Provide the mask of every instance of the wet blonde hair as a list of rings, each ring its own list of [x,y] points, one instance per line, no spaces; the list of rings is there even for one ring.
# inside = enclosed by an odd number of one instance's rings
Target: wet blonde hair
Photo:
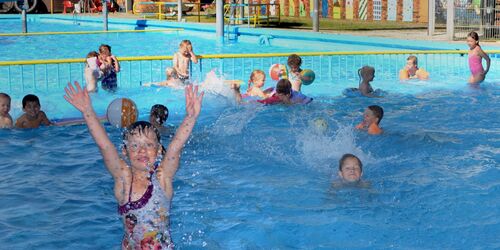
[[[265,72],[261,70],[257,69],[253,71],[252,72],[250,76],[250,78],[248,82],[248,88],[250,88],[252,83],[253,83],[258,75],[261,75],[265,77]]]

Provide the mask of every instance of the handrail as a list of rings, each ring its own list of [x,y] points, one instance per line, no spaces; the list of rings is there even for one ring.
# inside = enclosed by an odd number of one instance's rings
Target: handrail
[[[411,50],[407,51],[351,51],[329,52],[298,52],[294,53],[300,56],[324,56],[347,55],[382,55],[414,54],[467,54],[469,50],[420,50],[418,51]],[[286,57],[293,53],[256,53],[257,54],[216,54],[196,55],[200,59],[213,59],[236,58],[259,58],[282,57]],[[23,65],[50,64],[75,63],[81,63],[85,62],[85,58],[76,58],[72,59],[59,59],[37,60],[9,61],[0,61],[0,66]],[[172,60],[174,56],[137,56],[135,57],[117,57],[121,61],[133,61],[156,60]],[[486,50],[486,54],[500,54],[500,50]]]
[[[105,31],[101,30],[95,31],[81,31],[59,32],[41,32],[19,33],[0,33],[0,37],[5,36],[25,36],[46,35],[58,35],[79,34],[89,34],[110,33],[128,33],[149,32],[157,32],[178,31],[182,31],[185,29],[181,28],[170,28],[168,29],[164,29],[142,30],[111,30]]]

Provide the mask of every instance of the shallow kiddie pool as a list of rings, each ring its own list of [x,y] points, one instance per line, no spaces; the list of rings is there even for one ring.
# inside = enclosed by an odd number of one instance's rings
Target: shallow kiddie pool
[[[171,232],[176,246],[181,249],[247,249],[292,248],[307,249],[326,248],[471,248],[476,247],[497,248],[500,243],[497,238],[500,227],[498,204],[500,184],[499,159],[500,124],[498,107],[500,92],[499,80],[492,68],[487,80],[477,88],[470,88],[464,80],[468,72],[451,71],[433,76],[439,69],[430,63],[431,81],[401,84],[390,71],[381,70],[371,85],[386,90],[385,97],[374,99],[341,96],[342,89],[358,85],[352,72],[340,80],[320,79],[302,89],[315,100],[307,106],[287,106],[235,105],[228,90],[216,84],[207,87],[202,113],[182,156],[181,165],[174,182],[175,193],[171,213]],[[0,241],[6,249],[119,249],[123,231],[113,194],[112,178],[106,171],[100,154],[85,126],[39,128],[35,130],[0,130],[0,186],[2,201],[0,205]],[[177,125],[184,117],[182,90],[142,87],[138,85],[120,88],[114,95],[101,91],[92,97],[98,114],[102,114],[110,100],[126,95],[137,103],[141,118],[146,119],[149,108],[156,103],[166,104],[170,110],[169,123]],[[364,163],[364,179],[372,184],[369,188],[332,188],[331,183],[337,181],[337,162],[341,155],[348,152],[358,155]],[[41,99],[42,107],[50,118],[74,117],[79,114],[62,98],[63,89],[33,90]],[[381,125],[385,132],[382,136],[370,136],[352,129],[361,120],[364,107],[374,104],[382,106],[385,112]],[[106,130],[116,146],[121,144],[121,131],[106,124]],[[13,117],[20,116],[22,92],[13,96]],[[319,117],[327,120],[328,130],[320,132],[311,121]],[[167,145],[170,138],[165,134],[162,144]],[[377,68],[381,60],[369,61]],[[355,71],[359,63],[347,66]]]

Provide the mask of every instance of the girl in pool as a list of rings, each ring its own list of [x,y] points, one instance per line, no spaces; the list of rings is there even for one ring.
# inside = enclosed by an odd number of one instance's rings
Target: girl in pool
[[[369,66],[363,66],[362,68],[358,69],[358,75],[360,79],[359,85],[358,88],[349,88],[344,90],[344,94],[349,93],[358,93],[364,96],[371,97],[379,97],[373,89],[370,83],[374,79],[375,75],[375,70],[373,67]],[[377,92],[379,91],[377,88]]]
[[[75,81],[75,88],[70,82],[65,89],[66,94],[64,98],[82,113],[91,134],[100,150],[107,168],[114,180],[114,193],[118,203],[118,211],[122,218],[124,229],[124,237],[122,243],[122,249],[141,249],[141,242],[153,241],[155,246],[161,246],[161,249],[173,249],[173,244],[170,236],[169,225],[169,213],[173,192],[172,181],[178,168],[182,149],[191,133],[201,109],[203,93],[198,94],[198,87],[185,86],[186,115],[170,144],[165,155],[162,160],[160,135],[157,129],[148,122],[140,121],[129,126],[123,135],[123,147],[121,153],[127,160],[122,159],[97,117],[90,100],[88,91],[80,87],[79,83]]]
[[[489,70],[490,66],[490,59],[488,55],[484,52],[479,44],[479,37],[477,33],[473,31],[468,34],[467,39],[467,44],[470,49],[468,55],[469,55],[468,59],[471,75],[468,82],[471,84],[475,84],[484,81],[485,77]],[[486,70],[484,70],[482,63],[482,58],[484,58],[486,62]]]
[[[266,90],[262,90],[263,85],[264,87],[265,79],[265,73],[261,70],[254,70],[251,74],[248,83],[248,88],[246,92],[247,93],[242,96],[245,97],[259,97],[263,99],[264,99],[272,95],[271,91]]]

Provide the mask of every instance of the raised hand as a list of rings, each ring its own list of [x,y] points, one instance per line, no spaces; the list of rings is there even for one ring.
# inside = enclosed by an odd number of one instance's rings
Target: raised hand
[[[77,109],[83,113],[88,110],[92,108],[90,98],[87,89],[82,89],[80,85],[76,80],[74,83],[75,87],[76,85],[76,90],[75,88],[71,82],[68,82],[68,84],[65,88],[66,95],[64,95],[64,98]]]
[[[189,85],[185,87],[186,116],[190,117],[197,118],[201,110],[202,101],[204,93],[205,92],[200,92],[202,93],[198,94],[198,86]]]

